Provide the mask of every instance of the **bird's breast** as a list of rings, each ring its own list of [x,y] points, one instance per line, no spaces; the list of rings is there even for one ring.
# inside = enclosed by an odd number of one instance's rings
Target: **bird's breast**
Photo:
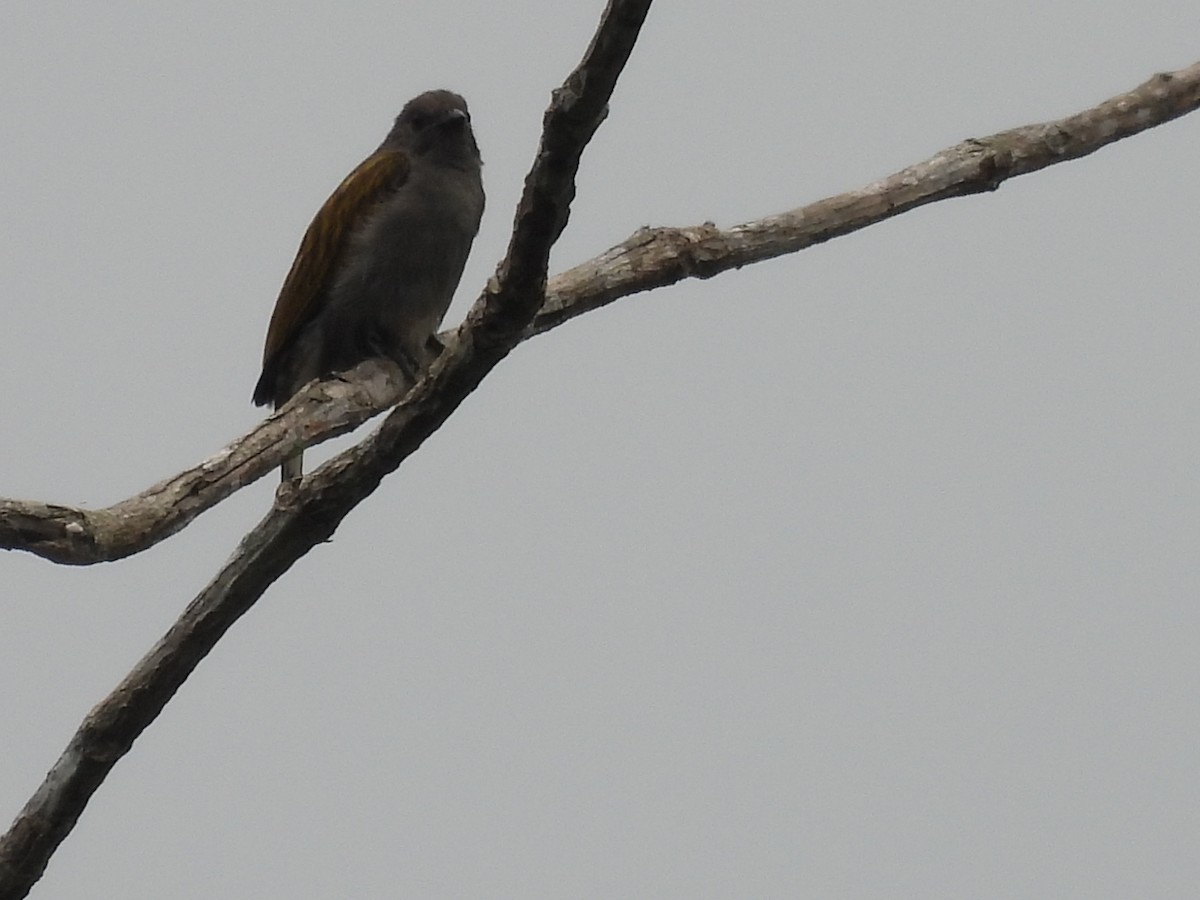
[[[415,167],[409,179],[393,194],[383,199],[355,232],[329,297],[331,318],[384,332],[403,343],[422,344],[443,318],[460,279],[482,213],[483,195],[479,179],[457,170],[423,170]]]

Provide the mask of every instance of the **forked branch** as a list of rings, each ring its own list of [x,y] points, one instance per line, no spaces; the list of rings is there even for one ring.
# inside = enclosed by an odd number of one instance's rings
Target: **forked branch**
[[[674,228],[644,228],[611,249],[549,281],[539,311],[522,332],[525,339],[626,296],[694,277],[704,278],[801,249],[861,229],[927,203],[997,189],[1005,180],[1095,152],[1105,145],[1177,118],[1200,107],[1200,67],[1199,63],[1175,72],[1157,75],[1139,87],[1071,116],[964,141],[879,181],[790,211],[723,229],[711,224]],[[258,427],[197,466],[106,509],[93,510],[21,500],[0,500],[0,548],[25,550],[59,563],[81,565],[124,558],[159,543],[238,489],[273,471],[294,452],[343,434],[402,400],[408,388],[395,366],[370,360],[348,374],[310,386]],[[541,292],[540,283],[520,266],[505,262],[497,291],[486,291],[465,325],[480,354],[507,353],[509,340],[485,336],[508,321],[504,316],[523,317]],[[565,224],[546,211],[551,207],[565,210],[574,183],[544,197],[547,205],[523,204],[509,260],[527,259],[517,233],[552,235]],[[556,140],[581,139],[593,120],[582,118],[577,105],[571,115],[562,113],[555,126]],[[417,411],[403,411],[420,396],[416,391],[396,413],[403,420],[421,418]],[[573,95],[579,83],[567,80],[555,102]],[[558,152],[570,163],[570,152],[543,142],[542,154]],[[504,291],[503,314],[484,312]],[[453,344],[457,330],[442,335],[444,342]]]
[[[585,57],[553,98],[545,117],[542,141],[519,205],[509,252],[453,342],[411,392],[408,402],[365,442],[320,468],[293,490],[282,492],[267,517],[246,536],[229,562],[118,687],[90,712],[57,762],[0,842],[0,900],[24,897],[43,872],[54,851],[71,830],[95,790],[223,634],[292,563],[333,532],[342,518],[377,486],[381,478],[442,423],[491,368],[517,343],[543,300],[549,250],[566,225],[580,156],[604,116],[611,92],[630,55],[651,0],[610,0]]]

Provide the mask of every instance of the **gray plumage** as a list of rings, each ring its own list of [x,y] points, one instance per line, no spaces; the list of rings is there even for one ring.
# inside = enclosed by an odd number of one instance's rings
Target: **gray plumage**
[[[281,406],[308,381],[350,368],[371,356],[391,357],[412,378],[431,360],[435,343],[432,338],[446,312],[459,281],[484,208],[480,160],[464,98],[448,91],[429,91],[407,103],[381,147],[347,177],[318,212],[305,235],[275,307],[267,337],[262,373],[254,393],[255,403]],[[284,464],[284,479],[299,475],[299,458]]]

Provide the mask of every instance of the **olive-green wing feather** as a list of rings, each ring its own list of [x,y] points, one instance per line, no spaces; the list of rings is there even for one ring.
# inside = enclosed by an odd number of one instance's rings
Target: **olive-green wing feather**
[[[402,185],[409,175],[408,156],[401,150],[381,150],[365,160],[344,179],[319,210],[303,237],[297,254],[282,287],[269,324],[263,355],[263,372],[254,395],[255,403],[270,403],[274,371],[278,368],[280,354],[286,351],[301,328],[318,312],[317,300],[337,268],[351,233],[376,203]]]

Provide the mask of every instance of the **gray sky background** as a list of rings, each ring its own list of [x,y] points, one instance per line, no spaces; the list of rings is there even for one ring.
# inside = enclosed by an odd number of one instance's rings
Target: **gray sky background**
[[[519,348],[443,428],[322,546],[299,563],[222,642],[99,791],[32,896],[41,898],[616,897],[1181,897],[1200,883],[1198,746],[1200,331],[1199,115],[979,196],[935,205],[795,256],[621,302]],[[331,189],[377,143],[408,96],[443,85],[468,96],[484,158],[488,211],[450,320],[457,322],[500,257],[549,94],[583,53],[603,3],[9,3],[0,37],[0,274],[4,297],[2,494],[102,507],[200,460],[258,421],[249,402],[268,316],[303,229]],[[862,185],[964,138],[1072,113],[1200,56],[1200,4],[881,2],[748,3],[659,2],[583,167],[571,222],[552,259],[555,272],[598,253],[643,224],[737,223]],[[121,563],[74,570],[15,553],[0,558],[0,800],[7,825],[88,712],[168,626],[270,505],[274,477],[236,496],[163,545]]]

